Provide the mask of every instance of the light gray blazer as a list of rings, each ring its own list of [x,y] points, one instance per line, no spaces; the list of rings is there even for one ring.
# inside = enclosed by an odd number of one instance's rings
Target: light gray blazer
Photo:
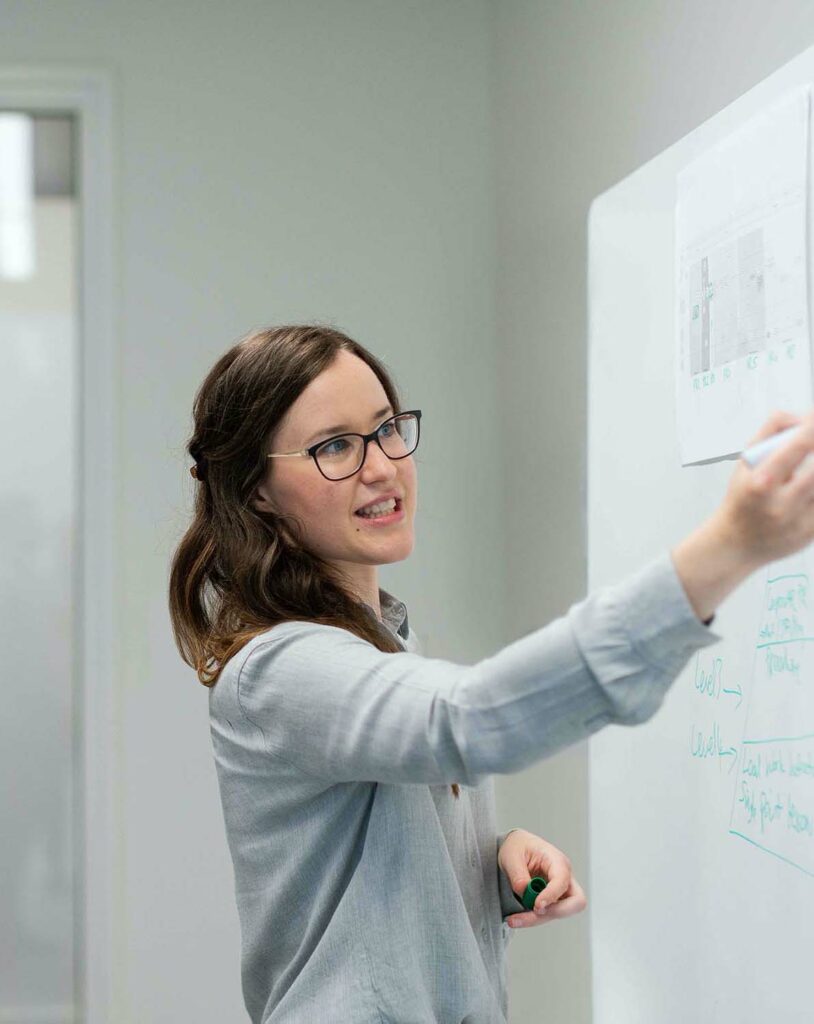
[[[637,573],[576,603],[561,617],[470,667],[420,655],[403,603],[380,590],[383,620],[405,646],[404,653],[386,654],[345,630],[307,622],[283,623],[252,640],[228,663],[210,695],[211,732],[242,932],[242,987],[248,1014],[254,1024],[501,1024],[507,1020],[505,951],[512,932],[502,918],[523,909],[496,861],[505,834],[497,834],[492,775],[519,771],[611,723],[632,724],[648,720],[693,652],[721,639],[695,617],[667,551]],[[461,783],[460,800],[449,790],[452,782]]]

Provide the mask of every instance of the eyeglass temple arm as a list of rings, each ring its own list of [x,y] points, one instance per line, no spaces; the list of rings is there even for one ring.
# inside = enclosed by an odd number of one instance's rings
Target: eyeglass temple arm
[[[266,455],[267,458],[280,457],[284,457],[305,456],[309,454],[307,450],[296,451],[298,452],[286,453],[270,453]]]

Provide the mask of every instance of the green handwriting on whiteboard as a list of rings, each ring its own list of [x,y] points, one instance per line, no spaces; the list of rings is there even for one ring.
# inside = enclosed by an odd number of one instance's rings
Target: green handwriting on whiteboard
[[[709,729],[699,729],[693,724],[691,730],[690,751],[693,758],[705,760],[712,759],[720,765],[723,762],[728,762],[728,769],[730,773],[736,764],[737,748],[724,742],[719,724],[716,720]]]

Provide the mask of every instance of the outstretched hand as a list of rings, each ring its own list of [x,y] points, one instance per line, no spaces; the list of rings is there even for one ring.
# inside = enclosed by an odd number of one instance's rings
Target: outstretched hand
[[[675,569],[694,612],[705,623],[721,603],[744,579],[761,566],[786,557],[814,542],[814,410],[802,417],[781,411],[773,414],[750,441],[748,448],[788,427],[799,426],[796,435],[784,443],[755,468],[749,468],[744,460],[739,460],[731,476],[724,499],[714,513],[670,551]]]
[[[526,830],[518,829],[509,834],[498,851],[498,865],[508,879],[515,894],[521,898],[531,878],[535,876],[542,876],[548,883],[545,889],[536,898],[533,911],[525,911],[505,917],[510,927],[534,926],[573,915],[585,909],[587,902],[584,891],[571,872],[571,863],[565,854],[546,840]]]

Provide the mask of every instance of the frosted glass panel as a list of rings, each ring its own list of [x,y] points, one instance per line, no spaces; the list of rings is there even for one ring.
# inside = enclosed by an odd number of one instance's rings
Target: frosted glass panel
[[[75,658],[76,610],[78,439],[77,435],[78,347],[77,306],[77,206],[70,169],[72,165],[72,119],[12,118],[0,111],[0,164],[20,159],[27,173],[0,174],[0,509],[0,671],[2,675],[0,731],[0,1022],[52,1022],[79,1021],[75,989],[75,867],[82,862],[77,854],[77,743]],[[37,165],[47,169],[48,184],[38,185]],[[23,176],[29,195],[18,194]]]

